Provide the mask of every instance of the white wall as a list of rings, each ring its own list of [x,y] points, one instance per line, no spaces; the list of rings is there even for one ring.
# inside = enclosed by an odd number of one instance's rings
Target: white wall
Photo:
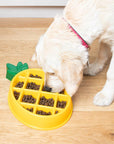
[[[48,17],[53,17],[57,14],[62,14],[62,12],[68,0],[0,0],[0,16],[1,18],[8,17],[45,17],[43,18]]]

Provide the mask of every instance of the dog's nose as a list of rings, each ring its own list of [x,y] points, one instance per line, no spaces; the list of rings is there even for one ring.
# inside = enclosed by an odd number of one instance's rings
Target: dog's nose
[[[44,90],[50,92],[52,91],[52,88],[51,88],[46,85],[45,87],[44,85]]]

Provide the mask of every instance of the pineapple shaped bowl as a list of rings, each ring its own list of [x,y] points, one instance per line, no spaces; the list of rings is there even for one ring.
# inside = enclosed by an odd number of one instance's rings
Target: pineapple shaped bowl
[[[63,125],[70,119],[72,113],[72,109],[73,109],[71,97],[69,96],[65,90],[61,93],[54,93],[46,91],[45,92],[44,85],[44,79],[45,75],[42,69],[28,69],[18,73],[13,79],[11,82],[10,87],[8,98],[9,107],[16,118],[24,124],[32,128],[40,130],[50,130],[55,129],[62,126]]]

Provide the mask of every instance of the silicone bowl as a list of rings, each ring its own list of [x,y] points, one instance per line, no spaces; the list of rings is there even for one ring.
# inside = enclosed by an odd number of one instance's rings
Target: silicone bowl
[[[8,98],[9,107],[16,118],[24,124],[32,128],[38,129],[41,130],[51,130],[60,127],[66,123],[70,118],[72,113],[72,109],[73,109],[71,97],[68,95],[66,91],[64,91],[64,94],[54,93],[43,91],[44,82],[44,78],[45,74],[44,74],[43,70],[39,69],[28,69],[23,71],[22,71],[15,76],[11,82]],[[53,98],[54,100],[54,106],[49,106],[39,105],[39,101],[41,96],[45,96],[47,98]],[[28,95],[32,95],[36,100],[36,101],[34,104],[22,102],[22,99],[24,94]],[[41,85],[40,86],[39,90],[36,90],[26,89],[26,86],[28,82],[33,82],[39,85]],[[57,107],[57,103],[58,99],[60,101],[66,101],[66,107],[64,108],[59,108]],[[38,110],[42,110],[46,112],[51,112],[51,115],[44,115],[36,114],[37,109]],[[24,84],[22,88],[18,88],[14,86],[19,82],[24,82]],[[20,94],[18,100],[14,97],[14,91],[19,92]],[[36,75],[36,74],[40,76],[42,78],[36,78],[30,77],[30,74]],[[33,108],[33,112],[28,111],[27,108]],[[56,111],[58,111],[57,115],[56,112]]]

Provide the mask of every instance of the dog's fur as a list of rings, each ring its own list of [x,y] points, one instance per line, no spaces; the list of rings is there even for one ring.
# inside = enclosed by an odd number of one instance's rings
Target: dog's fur
[[[102,106],[111,104],[114,98],[114,1],[112,0],[70,0],[67,4],[65,8],[62,16],[57,16],[54,21],[48,29],[46,33],[41,38],[36,48],[36,53],[37,57],[33,56],[33,60],[37,59],[38,63],[43,69],[46,75],[45,84],[52,88],[52,92],[59,92],[65,88],[69,95],[73,96],[77,90],[83,77],[83,73],[91,75],[95,75],[103,69],[104,65],[108,58],[109,47],[111,48],[112,56],[111,62],[107,74],[107,79],[104,87],[94,98],[94,104]],[[89,52],[86,47],[83,46],[80,39],[68,28],[68,22],[77,31],[84,39],[89,45],[97,38],[99,38],[99,54],[97,60],[91,64],[87,67]],[[105,44],[107,44],[107,48]]]

